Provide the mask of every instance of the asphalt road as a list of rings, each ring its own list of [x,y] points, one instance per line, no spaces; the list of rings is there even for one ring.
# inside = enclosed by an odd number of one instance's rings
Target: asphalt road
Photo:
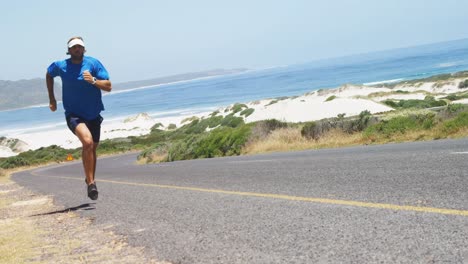
[[[54,196],[55,202],[94,220],[95,224],[127,236],[131,245],[145,247],[148,254],[158,259],[181,263],[468,263],[468,139],[369,146],[187,161],[149,165],[135,165],[136,153],[99,159],[97,173],[99,200],[95,202],[87,199],[81,161],[14,174],[13,180],[35,191]]]

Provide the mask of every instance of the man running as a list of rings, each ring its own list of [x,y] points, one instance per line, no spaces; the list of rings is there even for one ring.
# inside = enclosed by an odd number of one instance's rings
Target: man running
[[[85,45],[81,37],[73,37],[67,42],[68,52],[71,58],[54,62],[48,67],[46,75],[46,82],[49,98],[49,106],[51,111],[56,111],[57,105],[54,93],[54,78],[60,76],[62,83],[62,100],[67,124],[70,129],[78,138],[82,144],[82,159],[87,187],[88,197],[93,200],[98,200],[98,192],[95,181],[96,162],[97,158],[96,151],[100,138],[100,130],[103,119],[100,114],[104,107],[102,100],[101,90],[110,92],[112,88],[111,82],[107,71],[100,61],[92,57],[84,56],[85,51]]]

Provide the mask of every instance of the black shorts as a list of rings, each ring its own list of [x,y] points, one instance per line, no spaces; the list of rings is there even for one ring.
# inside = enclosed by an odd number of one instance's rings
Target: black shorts
[[[99,143],[100,139],[100,136],[101,124],[103,120],[102,116],[99,115],[96,119],[90,120],[86,120],[80,117],[73,115],[67,115],[66,118],[67,124],[70,130],[75,134],[76,127],[81,123],[85,123],[91,133],[93,140],[94,143]]]

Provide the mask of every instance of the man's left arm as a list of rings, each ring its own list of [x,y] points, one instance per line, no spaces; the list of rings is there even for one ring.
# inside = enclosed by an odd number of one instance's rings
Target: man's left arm
[[[109,92],[112,90],[112,85],[110,80],[100,80],[93,76],[91,74],[89,71],[85,71],[84,73],[83,71],[83,76],[84,80],[93,85],[99,89]]]

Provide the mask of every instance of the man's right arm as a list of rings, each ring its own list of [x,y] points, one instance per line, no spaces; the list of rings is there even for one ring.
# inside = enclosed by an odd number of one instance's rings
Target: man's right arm
[[[57,106],[55,97],[54,92],[54,78],[48,73],[46,73],[46,83],[48,91],[49,101],[49,107],[52,112],[56,111]]]

